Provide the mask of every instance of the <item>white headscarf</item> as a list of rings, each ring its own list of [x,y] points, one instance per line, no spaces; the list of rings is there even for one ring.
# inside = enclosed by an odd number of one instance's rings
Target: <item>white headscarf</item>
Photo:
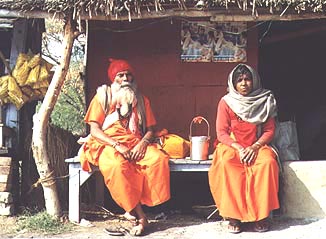
[[[224,96],[223,98],[232,111],[243,120],[255,124],[260,124],[266,122],[269,117],[275,117],[277,114],[277,110],[276,101],[273,94],[270,90],[264,89],[262,87],[259,75],[257,73],[254,69],[247,65],[243,64],[240,64],[234,68],[229,75],[228,80],[228,87],[229,93]],[[241,65],[245,65],[252,74],[253,82],[253,88],[251,93],[245,96],[241,95],[235,88],[233,82],[233,77],[234,71]]]

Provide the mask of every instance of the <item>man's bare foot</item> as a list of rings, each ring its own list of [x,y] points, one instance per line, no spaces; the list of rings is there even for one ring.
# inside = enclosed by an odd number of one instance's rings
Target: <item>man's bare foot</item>
[[[138,225],[134,226],[130,231],[129,233],[134,236],[140,236],[144,233],[145,229],[149,224],[148,220],[145,218],[143,218],[138,220]]]
[[[136,215],[135,217],[132,213],[128,212],[124,212],[126,213],[122,216],[127,220],[132,221],[136,221],[137,220]]]

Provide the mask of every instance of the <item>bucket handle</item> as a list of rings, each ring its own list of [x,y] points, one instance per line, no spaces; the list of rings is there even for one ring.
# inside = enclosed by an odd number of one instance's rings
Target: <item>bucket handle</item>
[[[207,135],[209,139],[210,135],[210,127],[209,123],[204,117],[200,116],[196,116],[196,118],[195,116],[191,122],[190,127],[190,134],[189,136],[191,140],[192,134],[192,127],[193,123],[197,123],[201,124],[201,123],[203,119],[206,123],[208,127],[208,131]]]

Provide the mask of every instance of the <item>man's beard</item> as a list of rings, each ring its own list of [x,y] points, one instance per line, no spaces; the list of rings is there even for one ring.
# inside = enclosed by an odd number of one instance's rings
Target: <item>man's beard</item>
[[[111,90],[112,94],[114,94],[119,91],[121,87],[129,87],[136,95],[137,91],[137,85],[135,81],[134,80],[131,82],[127,81],[123,81],[120,85],[118,82],[113,82],[111,85]]]
[[[130,116],[133,107],[136,105],[137,101],[135,89],[137,88],[135,83],[126,81],[121,84],[114,82],[111,84],[112,100],[113,104],[115,104],[117,108],[119,114],[121,118],[124,118]]]

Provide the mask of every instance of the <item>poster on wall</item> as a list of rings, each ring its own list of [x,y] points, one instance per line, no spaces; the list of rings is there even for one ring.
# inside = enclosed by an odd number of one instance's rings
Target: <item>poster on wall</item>
[[[181,60],[184,62],[247,62],[247,56],[246,52],[247,40],[246,32],[247,26],[245,22],[231,22],[215,23],[202,21],[190,22],[183,21],[181,26]]]

